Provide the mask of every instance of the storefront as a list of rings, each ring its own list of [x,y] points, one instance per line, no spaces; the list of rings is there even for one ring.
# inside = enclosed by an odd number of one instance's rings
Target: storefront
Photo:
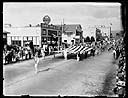
[[[66,24],[65,26],[64,24],[64,28],[63,26],[64,30],[62,36],[62,42],[65,43],[65,42],[69,45],[78,44],[83,43],[83,33],[82,28],[80,24],[74,24],[70,25]]]
[[[62,34],[61,29],[59,26],[51,25],[53,24],[50,25],[46,25],[48,24],[41,23],[41,47],[43,47],[43,45],[47,44],[49,46],[54,46],[52,47],[56,46],[60,47],[62,43],[62,40],[61,42],[62,38]]]
[[[31,40],[33,42],[34,46],[41,46],[41,35],[40,37],[41,32],[41,28],[39,25],[38,27],[34,26],[30,27],[29,26],[25,27],[6,27],[5,29],[11,33],[8,35],[7,36],[7,44],[10,45],[14,45],[23,46],[21,47],[26,46]]]

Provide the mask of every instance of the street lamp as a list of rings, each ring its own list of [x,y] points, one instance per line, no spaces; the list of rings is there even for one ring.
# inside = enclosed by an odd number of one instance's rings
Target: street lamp
[[[111,29],[112,23],[110,23],[110,40],[112,37]]]

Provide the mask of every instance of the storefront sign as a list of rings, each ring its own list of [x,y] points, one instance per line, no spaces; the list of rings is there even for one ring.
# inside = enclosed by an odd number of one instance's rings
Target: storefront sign
[[[41,28],[45,28],[52,29],[60,30],[62,29],[58,26],[52,25],[53,24],[49,25],[44,23],[41,23]]]
[[[51,19],[48,15],[47,15],[43,17],[43,22],[47,25],[50,23]]]

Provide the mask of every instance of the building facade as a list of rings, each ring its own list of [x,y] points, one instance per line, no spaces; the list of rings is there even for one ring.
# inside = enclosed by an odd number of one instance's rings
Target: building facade
[[[92,35],[95,39],[96,41],[97,37],[97,34],[102,34],[100,35],[104,37],[108,37],[109,40],[110,38],[111,28],[106,26],[98,25],[100,26],[88,27],[86,28],[84,37],[85,37],[89,36],[91,39]]]
[[[63,29],[62,32],[63,32],[62,35],[62,43],[66,43],[71,45],[76,44],[82,43],[83,41],[83,33],[82,28],[80,24],[70,24],[72,25],[67,24],[65,25],[63,25],[62,28]]]
[[[61,30],[60,27],[58,27],[54,25],[48,25],[41,23],[42,24],[37,26],[33,26],[29,25],[31,26],[19,27],[14,27],[10,26],[8,27],[4,27],[5,30],[11,33],[7,35],[7,43],[8,45],[12,45],[27,46],[25,45],[29,44],[30,41],[32,41],[34,46],[44,47],[42,46],[45,44],[55,46],[61,46],[62,36]]]
[[[41,46],[41,39],[40,35],[41,31],[41,27],[39,26],[27,26],[25,27],[7,27],[3,28],[5,29],[9,32],[11,33],[9,34],[8,34],[7,38],[7,42],[9,45],[13,45],[26,46],[26,44],[27,44],[31,41],[33,41],[33,43],[36,47],[37,44],[37,46]]]
[[[50,46],[56,46],[60,47],[62,43],[62,32],[61,27],[54,25],[50,24],[50,25],[42,23],[41,24],[41,45],[42,47],[45,43],[46,44]]]

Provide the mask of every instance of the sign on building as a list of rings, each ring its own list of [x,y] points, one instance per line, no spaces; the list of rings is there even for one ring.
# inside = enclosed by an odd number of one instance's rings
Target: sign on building
[[[47,15],[43,17],[43,22],[48,25],[50,23],[51,19],[48,15]]]

